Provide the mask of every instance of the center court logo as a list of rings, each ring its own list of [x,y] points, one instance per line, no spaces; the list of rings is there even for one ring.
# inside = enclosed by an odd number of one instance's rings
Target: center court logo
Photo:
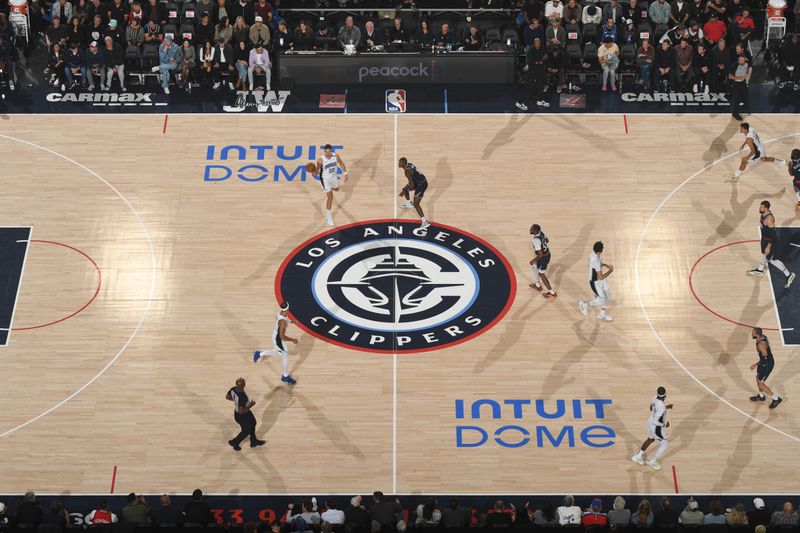
[[[407,220],[374,220],[341,227],[314,237],[297,248],[284,260],[276,276],[276,298],[291,302],[291,313],[297,325],[307,332],[330,343],[358,350],[382,353],[409,353],[435,350],[461,343],[486,331],[499,321],[511,306],[516,290],[516,281],[507,260],[491,245],[477,237],[452,227],[435,224],[426,229],[420,229],[419,222]]]

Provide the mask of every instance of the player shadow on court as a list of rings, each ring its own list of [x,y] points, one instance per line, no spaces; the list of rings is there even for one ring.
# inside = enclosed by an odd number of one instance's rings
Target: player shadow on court
[[[711,142],[708,148],[702,157],[704,162],[709,163],[718,160],[724,153],[732,151],[728,148],[727,143],[739,132],[739,122],[732,118],[726,125],[724,130],[717,135]],[[700,136],[704,136],[702,132]]]
[[[676,446],[670,449],[668,453],[677,455],[682,451],[689,448],[697,434],[701,429],[705,429],[708,425],[709,421],[714,413],[718,411],[722,403],[710,393],[707,393],[690,407],[683,405],[676,405],[676,409],[683,413],[681,420],[675,426],[670,428],[669,433],[671,440],[675,442]],[[723,386],[718,393],[721,397],[727,389]]]
[[[701,212],[711,226],[716,226],[715,232],[716,236],[712,233],[705,241],[705,245],[713,245],[735,233],[748,215],[756,217],[755,203],[768,198],[776,198],[782,196],[785,191],[784,187],[772,194],[751,194],[740,203],[738,199],[738,184],[734,182],[731,186],[730,203],[730,210],[721,209],[722,217],[719,216],[698,199],[692,199],[692,206],[696,212]]]
[[[546,400],[552,398],[562,386],[575,382],[576,378],[575,373],[570,371],[573,365],[581,365],[584,357],[595,347],[601,324],[601,320],[594,320],[592,332],[587,336],[580,330],[585,321],[580,320],[573,325],[578,341],[578,345],[567,351],[556,361],[552,365],[548,374],[543,380],[543,385],[539,396]],[[621,346],[620,351],[611,353],[622,353]]]
[[[343,192],[342,201],[336,202],[340,209],[342,204],[347,204],[357,189],[362,193],[363,184],[360,183],[366,178],[373,183],[376,182],[376,174],[378,167],[378,163],[381,159],[382,144],[375,145],[360,157],[348,165],[348,168],[352,167],[354,171],[352,176],[350,176],[347,182],[342,184]],[[378,184],[376,193],[384,192],[383,188]],[[336,194],[333,199],[336,200]],[[352,223],[357,220],[351,220]]]
[[[739,389],[743,391],[753,390],[755,383],[750,383],[745,377],[735,358],[730,354],[742,352],[739,350],[731,351],[730,342],[727,349],[722,346],[716,339],[695,330],[689,330],[696,340],[699,346],[711,356],[712,362],[712,369],[717,370],[721,368]]]
[[[454,177],[453,172],[447,157],[442,157],[437,161],[434,186],[431,191],[430,199],[426,201],[423,205],[430,219],[436,219],[436,210],[437,202],[452,185],[454,181]],[[406,178],[400,178],[401,182]]]
[[[711,489],[711,494],[721,493],[733,486],[737,483],[746,467],[752,462],[754,453],[753,446],[753,439],[764,427],[748,418],[737,439],[734,447],[727,459],[727,464],[718,481]]]
[[[232,417],[232,409],[225,413],[221,412],[209,403],[206,398],[188,389],[184,383],[177,381],[173,381],[174,388],[180,392],[179,396],[196,416],[201,419],[208,428],[217,428],[201,458],[202,463],[218,458],[220,459],[220,467],[215,480],[209,483],[216,486],[226,484],[234,470],[234,461],[239,460],[246,464],[252,471],[257,472],[266,484],[270,492],[286,492],[285,482],[278,472],[262,452],[258,456],[263,465],[263,470],[244,454],[250,447],[245,447],[242,452],[235,452],[225,443],[237,433]],[[256,433],[266,434],[262,424]]]
[[[620,140],[618,136],[608,136],[599,134],[593,123],[588,121],[586,123],[578,121],[568,116],[540,115],[540,118],[548,123],[582,139],[590,146],[603,146],[604,151],[610,151],[618,157],[626,160],[630,158],[631,154],[619,148]],[[541,131],[547,131],[546,125]]]
[[[486,354],[482,360],[477,361],[473,369],[473,374],[480,374],[490,366],[501,360],[507,353],[511,349],[517,346],[523,331],[528,324],[528,321],[541,310],[545,308],[546,302],[529,312],[525,312],[530,306],[532,299],[527,299],[522,306],[517,308],[512,314],[504,319],[504,329],[502,334],[498,335],[497,342]]]
[[[559,254],[554,262],[550,267],[549,272],[554,288],[558,292],[559,288],[563,286],[563,280],[564,274],[579,263],[584,256],[585,251],[585,245],[589,240],[589,236],[594,225],[590,223],[586,223],[581,228],[575,238],[568,246],[563,249],[563,254]],[[576,291],[580,289],[579,285],[569,280],[571,284]],[[562,248],[558,247],[559,251]]]
[[[492,139],[484,148],[481,159],[485,160],[489,159],[498,148],[507,144],[512,141],[515,133],[534,116],[530,114],[522,115],[515,113],[510,116],[508,123],[496,133]]]

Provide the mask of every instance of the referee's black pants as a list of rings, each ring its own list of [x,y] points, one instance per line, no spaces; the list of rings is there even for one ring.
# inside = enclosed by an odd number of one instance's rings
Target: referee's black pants
[[[244,413],[234,413],[235,420],[241,429],[238,435],[232,441],[238,446],[245,438],[249,436],[251,444],[255,443],[257,440],[255,433],[257,423],[255,417],[251,411]]]
[[[731,109],[732,115],[737,115],[748,105],[747,92],[747,83],[744,82],[735,81],[731,83]]]

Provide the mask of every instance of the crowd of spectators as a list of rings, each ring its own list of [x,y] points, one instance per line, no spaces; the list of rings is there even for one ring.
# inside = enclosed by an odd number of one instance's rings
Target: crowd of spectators
[[[652,502],[645,497],[630,503],[620,495],[610,501],[594,497],[586,508],[579,507],[571,495],[564,496],[560,505],[556,506],[546,498],[517,505],[497,499],[487,510],[463,507],[457,498],[451,498],[444,506],[431,496],[414,508],[405,510],[399,498],[389,498],[377,490],[368,502],[356,495],[343,508],[333,499],[318,502],[315,497],[297,504],[289,503],[285,511],[275,510],[276,520],[259,526],[274,531],[328,533],[335,531],[349,533],[398,533],[415,528],[483,528],[522,531],[564,527],[589,532],[653,529],[668,532],[704,527],[715,533],[730,532],[766,533],[767,529],[783,531],[798,527],[800,518],[792,503],[787,501],[779,509],[769,509],[762,498],[754,498],[751,504],[738,503],[726,509],[718,499],[711,499],[704,510],[696,499],[663,496]],[[198,488],[181,510],[174,506],[166,493],[152,507],[142,495],[129,494],[123,507],[112,511],[105,498],[99,499],[95,508],[82,515],[82,524],[76,524],[60,500],[53,500],[44,509],[31,491],[26,493],[23,501],[12,511],[0,501],[0,531],[16,528],[56,533],[70,527],[92,527],[118,524],[122,527],[175,527],[198,528],[210,526],[222,527],[231,525],[218,522],[207,499]],[[244,524],[244,531],[256,531],[260,524]],[[241,525],[242,519],[233,522]]]

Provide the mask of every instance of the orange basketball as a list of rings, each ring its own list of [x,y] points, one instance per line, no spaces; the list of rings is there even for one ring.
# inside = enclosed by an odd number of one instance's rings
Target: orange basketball
[[[308,172],[312,173],[316,173],[316,168],[317,170],[316,164],[312,162],[308,162],[305,167]]]

